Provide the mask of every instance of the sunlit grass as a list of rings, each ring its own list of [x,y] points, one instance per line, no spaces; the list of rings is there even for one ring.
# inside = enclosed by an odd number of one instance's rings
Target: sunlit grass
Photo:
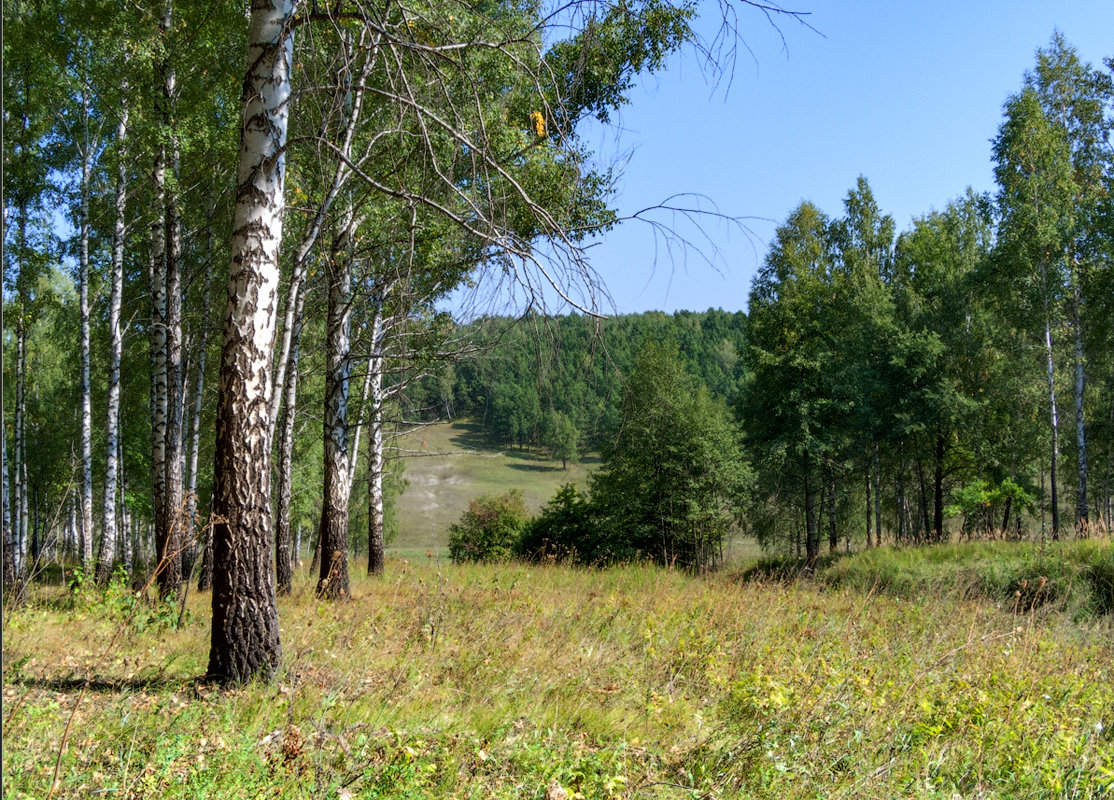
[[[104,657],[122,613],[121,600],[70,599],[61,589],[45,589],[12,615],[4,633],[4,761],[6,797],[45,797],[65,727],[86,677],[95,679],[72,723],[55,796],[182,797],[543,797],[551,783],[586,797],[1100,797],[1114,782],[1114,649],[1110,616],[1011,612],[992,602],[949,595],[905,599],[849,587],[739,583],[729,574],[699,579],[639,564],[602,572],[512,565],[456,567],[393,560],[383,581],[354,580],[352,600],[334,607],[314,601],[308,576],[300,576],[294,596],[279,601],[285,664],[275,682],[221,692],[197,683],[208,652],[207,595],[190,597],[187,625],[175,630],[173,615],[148,608]]]

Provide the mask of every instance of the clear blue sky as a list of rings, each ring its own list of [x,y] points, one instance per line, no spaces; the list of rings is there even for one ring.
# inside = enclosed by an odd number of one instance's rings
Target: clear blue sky
[[[593,132],[588,140],[607,159],[626,160],[616,204],[624,214],[662,201],[675,192],[706,194],[725,215],[748,216],[753,238],[711,221],[703,248],[719,250],[712,267],[697,253],[668,252],[649,227],[635,222],[608,234],[590,253],[615,303],[611,311],[744,309],[751,281],[775,228],[799,202],[807,198],[831,215],[841,214],[843,198],[861,173],[867,177],[883,210],[894,217],[899,231],[908,228],[912,219],[944,205],[970,185],[977,191],[994,191],[990,149],[1007,95],[1019,90],[1024,72],[1034,66],[1036,48],[1046,46],[1054,30],[1060,30],[1085,60],[1096,66],[1114,53],[1114,0],[1020,0],[1016,2],[941,0],[932,3],[803,0],[785,7],[812,12],[808,19],[819,35],[786,18],[779,21],[788,49],[758,11],[741,10],[739,24],[753,55],[739,51],[730,92],[713,91],[692,52],[674,57],[667,72],[643,78],[618,120],[621,131]],[[699,29],[710,31],[717,5],[708,2]],[[687,237],[700,238],[691,227],[681,227]]]

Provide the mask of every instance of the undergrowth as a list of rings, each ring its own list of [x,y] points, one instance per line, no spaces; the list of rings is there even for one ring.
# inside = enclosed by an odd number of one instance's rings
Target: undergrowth
[[[276,680],[221,692],[200,682],[208,650],[207,595],[191,596],[184,624],[129,625],[106,655],[122,622],[110,597],[47,588],[33,590],[26,605],[10,613],[4,632],[4,796],[45,798],[61,751],[57,797],[186,798],[550,798],[1102,797],[1114,789],[1114,654],[1109,616],[1021,613],[973,594],[895,596],[853,582],[741,583],[729,575],[698,578],[640,565],[602,571],[511,565],[436,568],[392,561],[385,580],[355,579],[350,602],[319,604],[305,575],[292,597],[279,599],[284,663]]]

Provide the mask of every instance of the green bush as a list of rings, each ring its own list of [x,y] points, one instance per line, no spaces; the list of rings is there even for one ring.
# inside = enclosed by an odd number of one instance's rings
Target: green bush
[[[538,517],[532,520],[524,527],[515,547],[516,555],[528,561],[552,559],[580,563],[592,563],[599,559],[601,544],[599,528],[595,521],[588,495],[579,491],[573,484],[564,484],[549,502]]]
[[[512,556],[514,547],[529,519],[521,490],[513,489],[498,497],[486,495],[473,499],[459,521],[450,527],[449,553],[453,563],[506,561]]]

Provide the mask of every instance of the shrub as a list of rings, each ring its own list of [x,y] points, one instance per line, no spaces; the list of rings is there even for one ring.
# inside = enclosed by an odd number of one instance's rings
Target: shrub
[[[473,499],[459,521],[450,527],[449,553],[453,563],[505,561],[511,557],[514,546],[529,518],[521,490],[513,489],[505,494],[497,497],[486,495]]]
[[[573,484],[564,484],[537,517],[525,526],[515,548],[517,556],[527,560],[557,559],[592,564],[606,559],[606,542],[601,539],[599,526],[596,524],[588,495],[579,491]]]

